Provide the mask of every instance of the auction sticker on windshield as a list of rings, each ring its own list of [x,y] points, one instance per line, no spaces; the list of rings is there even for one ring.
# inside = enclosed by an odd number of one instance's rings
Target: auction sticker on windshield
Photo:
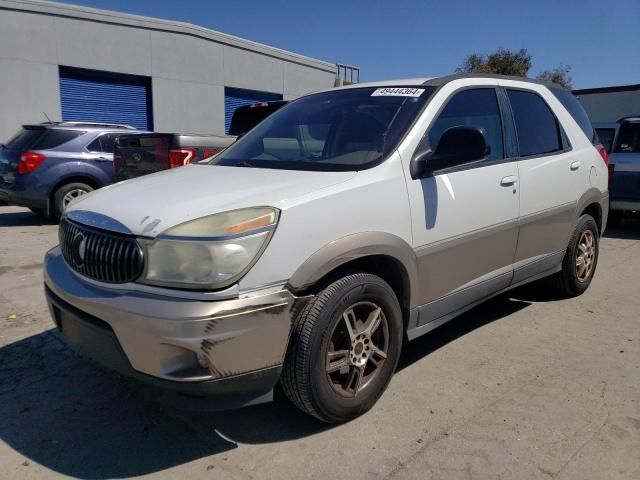
[[[421,88],[406,88],[390,87],[385,88],[379,88],[374,91],[370,96],[393,96],[414,97],[418,97],[426,90]]]

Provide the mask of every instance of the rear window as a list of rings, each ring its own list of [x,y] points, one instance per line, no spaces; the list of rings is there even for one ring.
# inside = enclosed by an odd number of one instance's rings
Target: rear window
[[[85,132],[78,130],[46,129],[48,128],[24,128],[10,139],[6,146],[10,150],[45,150],[58,147],[76,138]]]
[[[562,139],[559,126],[555,117],[545,101],[535,93],[527,91],[507,89],[507,93],[511,104],[516,127],[519,149],[519,155],[523,157],[527,156],[540,155],[562,150]]]
[[[563,105],[578,124],[590,141],[595,141],[594,133],[594,129],[588,116],[588,115],[578,100],[570,91],[560,88],[551,87],[549,88],[554,95]]]
[[[595,128],[597,136],[601,144],[605,147],[606,151],[610,153],[612,148],[613,141],[615,134],[615,128]]]
[[[640,123],[623,123],[620,128],[620,132],[618,136],[618,139],[615,150],[616,153],[640,153]]]
[[[234,112],[229,129],[229,135],[233,135],[237,136],[246,133],[259,123],[285,104],[281,102],[273,103],[258,104],[240,107]]]

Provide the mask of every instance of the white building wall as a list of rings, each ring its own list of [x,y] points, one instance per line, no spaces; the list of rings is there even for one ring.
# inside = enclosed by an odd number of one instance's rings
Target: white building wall
[[[0,141],[4,141],[23,124],[44,122],[43,110],[54,120],[61,120],[58,65],[152,77],[152,104],[155,130],[197,133],[224,133],[224,86],[280,93],[286,99],[291,99],[311,91],[333,87],[337,68],[333,64],[241,39],[193,25],[39,0],[0,0]]]

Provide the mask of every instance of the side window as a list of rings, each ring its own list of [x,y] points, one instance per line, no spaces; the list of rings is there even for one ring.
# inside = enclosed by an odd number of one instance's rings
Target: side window
[[[507,94],[511,104],[516,128],[520,157],[545,154],[563,150],[561,131],[554,115],[544,100],[536,93],[525,91],[507,89]]]
[[[116,134],[108,133],[97,136],[92,142],[87,145],[87,150],[91,152],[104,153],[112,153],[113,151],[115,140],[117,136]]]
[[[502,123],[495,88],[477,88],[464,90],[456,94],[451,98],[430,129],[428,138],[430,147],[435,150],[444,131],[452,127],[461,126],[475,127],[484,129],[487,142],[490,147],[490,154],[487,160],[498,160],[504,158]]]
[[[109,153],[113,153],[114,146],[116,138],[117,138],[117,134],[111,133],[107,133],[109,134],[105,134],[100,137],[101,140],[102,152]]]
[[[615,149],[615,153],[640,153],[640,124],[625,123],[621,125],[617,143]]]

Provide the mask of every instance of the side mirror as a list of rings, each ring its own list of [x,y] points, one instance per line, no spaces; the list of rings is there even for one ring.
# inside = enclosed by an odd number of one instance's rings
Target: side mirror
[[[484,159],[490,152],[490,147],[486,141],[484,129],[464,126],[456,126],[448,129],[442,134],[435,151],[428,149],[416,152],[411,162],[410,172],[413,179],[422,178],[443,172],[450,168]]]

